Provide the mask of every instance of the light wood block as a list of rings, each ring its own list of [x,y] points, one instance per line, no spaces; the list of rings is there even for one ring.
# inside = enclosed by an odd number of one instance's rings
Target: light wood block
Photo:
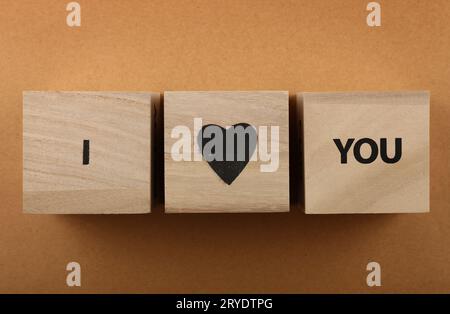
[[[304,93],[298,95],[300,117],[303,130],[305,212],[309,214],[350,213],[413,213],[429,211],[429,92],[357,92],[355,93]],[[354,141],[343,158],[339,149],[345,151],[347,141],[352,138]]]
[[[289,211],[289,168],[288,93],[277,91],[257,91],[255,92],[165,92],[164,97],[164,130],[165,152],[165,210],[169,213],[205,212],[284,212]],[[200,160],[174,160],[172,153],[173,145],[180,140],[181,136],[172,136],[173,129],[179,126],[185,126],[190,130],[191,136],[190,148],[192,152],[200,146],[194,142],[198,136],[199,130],[194,130],[194,118],[201,118],[203,126],[214,124],[225,129],[236,124],[245,123],[254,127],[257,133],[257,141],[254,156],[257,160],[250,160],[240,174],[231,182],[226,182],[200,154]],[[278,127],[279,133],[279,147],[272,152],[279,157],[278,167],[273,167],[271,172],[261,172],[261,165],[267,165],[271,162],[261,160],[259,155],[263,136],[260,130],[261,126],[266,126],[268,135],[267,146],[270,153],[271,141],[271,132]]]
[[[66,214],[90,214],[149,213],[151,208],[151,150],[152,114],[154,106],[159,100],[159,94],[130,92],[42,92],[28,91],[23,93],[23,211],[27,213]]]

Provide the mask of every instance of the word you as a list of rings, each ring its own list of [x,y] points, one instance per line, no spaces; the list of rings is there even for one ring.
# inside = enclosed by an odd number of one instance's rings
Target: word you
[[[377,159],[379,151],[382,160],[386,163],[391,164],[398,162],[401,158],[402,154],[402,138],[395,138],[395,149],[393,157],[389,157],[387,153],[387,138],[380,138],[380,148],[379,150],[378,145],[373,139],[367,138],[362,138],[357,141],[353,146],[353,154],[355,159],[360,163],[365,164],[369,164],[373,162]],[[347,164],[347,155],[352,145],[356,138],[349,138],[344,146],[340,139],[333,139],[340,153],[341,159],[341,164]],[[368,145],[370,149],[370,153],[368,157],[364,157],[362,154],[362,147],[364,144]]]

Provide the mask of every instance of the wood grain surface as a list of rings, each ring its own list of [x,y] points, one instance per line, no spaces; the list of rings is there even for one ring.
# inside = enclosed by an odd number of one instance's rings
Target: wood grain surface
[[[350,93],[299,93],[299,100],[303,132],[305,212],[313,214],[340,213],[409,213],[429,211],[429,92],[354,92]],[[354,149],[358,141],[367,138],[378,145],[373,151],[377,154],[375,160],[369,163],[362,163],[354,158]],[[396,154],[395,138],[401,139],[401,159],[394,163],[386,163],[381,158],[381,138],[386,139],[387,156],[392,157]],[[341,163],[341,154],[333,139],[340,140],[342,147],[346,146],[348,139],[353,139],[353,143],[348,151],[345,163]],[[366,143],[359,146],[362,158],[369,159],[372,153],[371,147]]]
[[[151,117],[153,102],[159,95],[147,93],[90,92],[24,92],[23,107],[23,188],[24,192],[23,201],[24,212],[31,213],[87,214],[110,213],[143,213],[150,212],[151,190],[150,184],[151,172]],[[83,157],[84,152],[83,143],[86,139],[90,142],[89,155],[89,164],[84,164]]]
[[[284,212],[289,211],[289,122],[288,92],[242,92],[164,92],[165,190],[165,211],[171,213],[178,212]],[[177,126],[186,126],[190,128],[193,136],[197,136],[194,132],[194,118],[201,118],[203,125],[214,124],[224,127],[231,126],[238,123],[245,123],[249,124],[257,129],[261,126],[267,126],[269,135],[272,127],[279,127],[279,150],[272,153],[278,153],[279,163],[278,169],[273,172],[261,172],[260,166],[267,163],[258,158],[254,161],[250,161],[235,181],[230,185],[225,184],[210,167],[206,161],[174,161],[171,155],[172,145],[178,140],[171,137],[172,130]],[[191,151],[194,152],[194,139],[191,138]],[[270,142],[266,141],[268,148],[270,153]]]

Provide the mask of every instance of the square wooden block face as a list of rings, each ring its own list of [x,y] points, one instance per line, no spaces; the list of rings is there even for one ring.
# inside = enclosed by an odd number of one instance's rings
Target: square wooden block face
[[[165,182],[165,210],[170,213],[193,212],[284,212],[289,211],[289,164],[288,93],[276,91],[259,92],[165,92],[164,97]],[[255,145],[240,146],[254,152],[248,164],[236,163],[234,159],[218,163],[208,162],[202,154],[206,152],[206,145],[200,150],[200,143],[211,143],[199,139],[205,137],[206,131],[202,134],[202,128],[211,124],[226,141],[226,147],[231,143],[228,136],[237,123],[247,130],[252,132],[243,143],[250,143],[250,138],[255,138]],[[186,146],[190,152],[182,156],[186,151]],[[233,143],[239,143],[237,136]],[[180,150],[179,143],[185,143]],[[235,152],[240,150],[235,147]]]
[[[429,211],[429,92],[360,92],[358,93],[307,93],[299,94],[300,109],[304,135],[304,166],[305,212],[312,214],[343,213],[412,213]]]
[[[23,211],[28,213],[65,214],[148,213],[151,207],[151,148],[152,114],[154,103],[158,101],[159,94],[148,93],[106,92],[24,92],[23,97]]]

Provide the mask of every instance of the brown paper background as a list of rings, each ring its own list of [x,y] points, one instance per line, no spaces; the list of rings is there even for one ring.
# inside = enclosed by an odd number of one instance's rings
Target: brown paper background
[[[65,1],[3,1],[0,11],[0,158],[0,292],[385,292],[450,292],[450,191],[449,187],[450,55],[450,2],[446,0],[422,1],[382,0],[382,28],[369,28],[366,24],[366,7],[368,0],[293,1],[281,0],[209,0],[107,1],[79,0],[82,8],[82,28],[69,28],[66,23]],[[22,90],[135,90],[139,91],[190,90],[268,90],[299,91],[398,90],[431,90],[431,214],[305,216],[295,194],[291,212],[283,214],[208,214],[164,215],[161,202],[150,215],[84,216],[27,215],[21,213],[22,174]],[[75,260],[82,265],[82,288],[67,288],[65,265]],[[382,266],[382,288],[366,287],[366,263],[377,260]],[[293,180],[293,191],[299,183]]]

